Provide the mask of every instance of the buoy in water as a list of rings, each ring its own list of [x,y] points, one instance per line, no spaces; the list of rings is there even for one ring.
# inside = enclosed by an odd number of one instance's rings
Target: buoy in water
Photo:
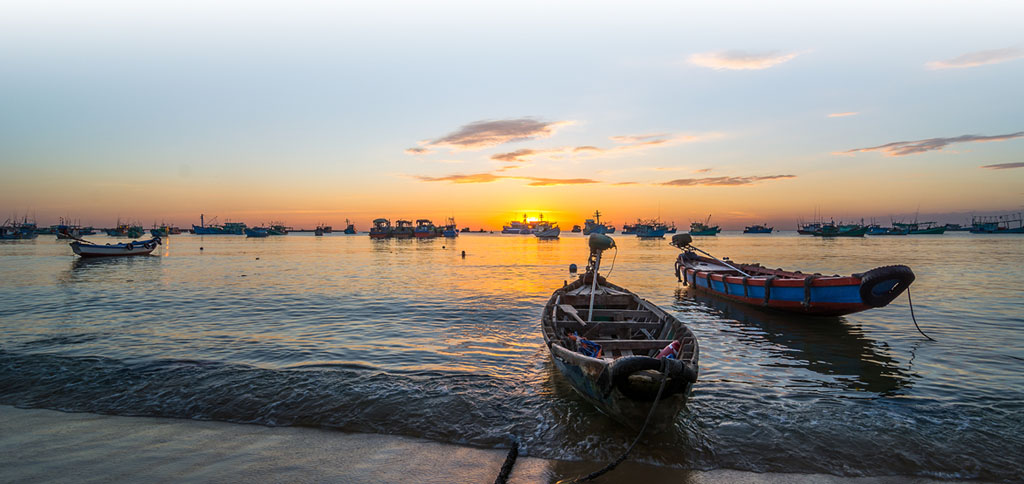
[[[576,274],[578,271],[577,265],[573,263],[569,265],[569,273],[572,274]]]
[[[461,257],[464,258],[466,257],[466,252],[463,250],[461,253]]]

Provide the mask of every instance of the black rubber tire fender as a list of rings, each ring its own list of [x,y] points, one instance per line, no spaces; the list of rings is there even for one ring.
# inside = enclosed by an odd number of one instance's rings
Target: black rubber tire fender
[[[875,268],[861,275],[860,296],[864,304],[871,307],[885,307],[909,287],[916,277],[911,269],[904,265],[893,265]]]
[[[126,249],[130,251],[134,249],[134,246],[132,242],[130,242],[126,244]]]

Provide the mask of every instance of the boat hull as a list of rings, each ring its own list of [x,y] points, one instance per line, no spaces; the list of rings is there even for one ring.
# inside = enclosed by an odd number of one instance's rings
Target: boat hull
[[[825,276],[764,269],[759,266],[735,264],[755,277],[745,277],[733,271],[726,271],[724,266],[711,259],[684,253],[677,258],[676,265],[676,276],[685,284],[722,298],[762,308],[818,316],[839,316],[884,306],[904,291],[915,278],[906,266],[890,266],[901,270],[889,270],[896,275],[883,280],[869,278],[870,271],[864,274],[849,276]],[[891,291],[883,297],[865,300],[865,291],[874,291],[877,286],[880,292]],[[891,268],[887,267],[872,270],[881,271]],[[866,283],[872,286],[865,288]]]
[[[554,292],[545,307],[541,316],[541,328],[555,368],[565,377],[575,391],[602,412],[629,426],[636,427],[642,425],[665,378],[663,390],[652,420],[654,426],[668,425],[685,405],[698,375],[699,348],[694,333],[675,317],[636,295],[599,277],[597,286],[592,286],[592,272]],[[658,359],[657,355],[667,343],[675,345],[674,359]],[[593,316],[589,315],[589,295],[592,287],[596,287]],[[597,345],[597,354],[585,354],[582,344]]]
[[[134,256],[149,255],[160,243],[159,237],[145,241],[136,241],[125,244],[120,244],[102,245],[83,243],[78,241],[72,242],[70,245],[74,253],[85,258],[101,257]]]

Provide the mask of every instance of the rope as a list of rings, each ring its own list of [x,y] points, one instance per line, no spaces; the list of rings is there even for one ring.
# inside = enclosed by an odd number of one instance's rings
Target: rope
[[[919,326],[916,320],[914,313],[912,301],[911,296],[910,289],[911,288],[907,287],[908,301],[913,322],[914,322],[915,326],[920,333],[928,339],[932,341],[937,341],[923,332]]]
[[[606,274],[606,281],[614,269],[615,264],[615,260],[617,256],[618,247],[616,245],[615,249],[615,253],[613,255],[613,260],[611,264],[611,266],[609,270]]]
[[[593,480],[602,475],[612,470],[618,465],[625,460],[630,453],[640,440],[653,416],[657,405],[661,397],[668,378],[666,368],[663,361],[661,370],[662,374],[662,379],[661,384],[647,416],[637,436],[624,453],[615,460],[604,467],[585,476],[574,478],[570,480],[562,480],[556,484],[569,484]]]
[[[518,455],[519,444],[517,440],[514,440],[499,473],[494,482],[494,484],[506,484],[515,462]]]

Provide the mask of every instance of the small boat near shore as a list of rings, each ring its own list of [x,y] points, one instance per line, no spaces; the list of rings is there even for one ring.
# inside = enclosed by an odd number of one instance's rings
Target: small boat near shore
[[[541,319],[544,340],[555,366],[577,392],[604,413],[629,426],[641,427],[661,389],[661,398],[653,408],[652,425],[669,425],[685,404],[698,375],[699,347],[694,333],[677,318],[628,290],[609,282],[599,274],[601,253],[615,245],[609,236],[592,234],[588,242],[591,251],[586,272],[575,281],[555,291],[545,305]]]
[[[911,269],[904,265],[885,266],[848,276],[813,274],[777,269],[769,269],[758,264],[740,264],[696,254],[701,250],[691,246],[692,239],[685,233],[673,237],[671,244],[682,251],[675,263],[675,271],[678,280],[697,289],[731,300],[759,307],[820,316],[838,316],[886,306],[908,288],[916,277]]]
[[[711,215],[709,214],[705,222],[691,222],[689,234],[692,236],[715,236],[722,231],[719,226],[710,226]]]
[[[70,245],[74,253],[82,257],[99,257],[128,256],[149,255],[162,242],[158,236],[151,239],[143,241],[134,241],[126,243],[110,244],[101,245],[78,239],[70,243]]]

